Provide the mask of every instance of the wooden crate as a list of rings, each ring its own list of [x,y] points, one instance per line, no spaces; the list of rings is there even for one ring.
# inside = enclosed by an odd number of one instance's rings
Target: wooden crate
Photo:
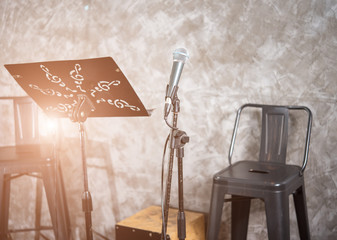
[[[116,224],[116,240],[160,240],[162,226],[161,213],[161,207],[157,206],[151,206],[137,213],[132,216],[121,221]],[[189,211],[185,211],[186,223],[186,240],[205,240],[205,220],[204,214]],[[177,214],[178,210],[170,208],[169,212],[169,216],[168,220],[167,233],[170,237],[171,240],[178,240],[177,233]]]

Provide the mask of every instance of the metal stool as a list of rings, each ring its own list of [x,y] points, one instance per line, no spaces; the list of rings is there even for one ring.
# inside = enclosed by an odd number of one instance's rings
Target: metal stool
[[[40,231],[50,229],[54,230],[55,239],[70,239],[70,224],[68,210],[66,202],[64,187],[61,169],[54,156],[54,150],[52,145],[47,145],[39,144],[37,107],[30,97],[13,97],[11,98],[1,98],[13,101],[15,126],[15,146],[0,147],[0,235],[0,239],[11,239],[10,233],[29,231],[36,231],[35,239],[39,239],[40,235],[44,237]],[[41,226],[40,220],[41,212],[42,186],[41,182],[37,180],[36,201],[36,219],[34,228],[26,229],[8,229],[9,206],[10,200],[10,187],[11,179],[22,176],[26,175],[42,179],[43,184],[45,191],[52,223],[52,227]]]
[[[213,186],[209,216],[207,235],[207,240],[217,240],[220,228],[222,212],[225,194],[233,195],[231,199],[225,199],[225,201],[232,201],[232,239],[246,239],[250,206],[250,199],[257,198],[264,200],[265,205],[268,233],[269,240],[285,240],[290,238],[289,215],[289,195],[292,194],[294,199],[299,231],[301,239],[310,239],[310,235],[307,212],[303,173],[307,163],[309,147],[312,119],[311,111],[306,107],[292,106],[277,106],[253,104],[245,104],[238,110],[234,129],[229,154],[229,162],[230,166],[215,174],[213,180]],[[259,161],[240,161],[233,164],[231,162],[241,111],[247,107],[262,108],[262,128]],[[288,122],[289,110],[305,110],[308,114],[307,130],[305,144],[304,157],[302,166],[289,165],[285,164],[288,139]]]

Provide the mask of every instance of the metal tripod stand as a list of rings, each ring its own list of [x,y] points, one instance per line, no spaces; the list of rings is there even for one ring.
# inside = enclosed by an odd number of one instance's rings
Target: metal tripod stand
[[[92,221],[91,213],[93,209],[92,204],[92,199],[91,195],[89,191],[88,183],[87,166],[85,148],[85,132],[84,123],[89,115],[94,109],[94,107],[88,98],[84,95],[78,95],[78,102],[72,113],[70,117],[72,121],[79,123],[80,139],[81,153],[82,163],[84,182],[84,191],[82,195],[82,209],[85,215],[86,233],[86,240],[93,240]]]
[[[184,131],[182,131],[177,128],[178,114],[180,110],[180,101],[177,95],[177,86],[174,92],[174,96],[172,102],[173,110],[172,108],[173,116],[173,122],[172,127],[165,118],[167,125],[171,128],[170,137],[170,145],[169,162],[167,179],[166,184],[165,198],[164,209],[164,222],[162,231],[162,235],[161,240],[166,239],[166,235],[168,219],[168,215],[170,202],[170,194],[171,190],[172,174],[174,158],[174,153],[176,150],[176,156],[178,160],[178,186],[179,204],[179,208],[177,218],[177,222],[178,236],[179,240],[184,240],[186,237],[186,222],[184,208],[183,183],[183,166],[184,148],[185,144],[189,142],[189,138]]]

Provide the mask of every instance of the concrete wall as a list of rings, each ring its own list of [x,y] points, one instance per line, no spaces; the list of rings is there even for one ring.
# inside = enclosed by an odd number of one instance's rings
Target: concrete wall
[[[147,108],[156,108],[150,118],[95,118],[86,120],[87,138],[87,153],[89,180],[94,205],[93,220],[93,229],[113,240],[115,223],[150,205],[160,205],[160,186],[161,160],[164,142],[169,130],[163,120],[163,108],[165,92],[172,66],[172,50],[183,46],[190,52],[190,60],[186,63],[179,86],[181,109],[178,126],[187,132],[192,140],[186,145],[184,163],[185,209],[208,212],[213,174],[228,164],[226,159],[236,110],[241,104],[248,102],[275,104],[305,105],[311,108],[314,118],[309,163],[305,172],[307,199],[312,239],[336,239],[337,157],[337,82],[337,21],[336,17],[337,3],[331,0],[288,0],[280,1],[264,0],[236,1],[204,0],[169,1],[133,0],[96,1],[90,0],[60,0],[43,1],[1,0],[0,5],[0,96],[26,95],[25,93],[5,69],[3,64],[88,58],[112,56],[125,74]],[[85,239],[84,220],[81,205],[83,186],[78,130],[77,126],[68,119],[62,119],[62,131],[61,161],[63,168],[74,239]],[[27,176],[12,183],[11,226],[25,226],[32,221],[34,186]],[[265,217],[262,203],[254,199],[249,229],[249,239],[266,239]],[[248,148],[236,147],[235,159],[257,154],[257,143]],[[289,157],[296,163],[301,163],[302,146],[291,144]],[[229,240],[229,206],[226,206],[221,236]],[[12,144],[11,130],[1,128],[1,145]],[[173,207],[177,207],[177,176],[175,167],[171,202]],[[291,239],[298,239],[295,214],[291,206]],[[27,235],[18,234],[15,239],[28,239]],[[48,222],[49,218],[45,207],[44,221]],[[249,131],[244,131],[243,139],[248,139]]]

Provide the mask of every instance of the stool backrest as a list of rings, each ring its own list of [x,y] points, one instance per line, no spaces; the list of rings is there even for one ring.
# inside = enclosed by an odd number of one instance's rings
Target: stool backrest
[[[235,142],[238,130],[241,113],[246,107],[261,108],[262,110],[262,123],[261,140],[259,161],[273,161],[285,164],[287,151],[288,135],[288,127],[289,111],[296,110],[304,111],[308,114],[303,160],[302,166],[299,174],[302,175],[306,167],[308,159],[310,141],[312,122],[312,114],[310,108],[303,106],[285,106],[273,105],[253,104],[249,103],[243,105],[238,109],[235,122],[228,157],[229,163],[231,166]]]
[[[13,97],[14,110],[15,130],[15,142],[17,146],[28,146],[35,145],[39,144],[39,135],[38,114],[38,110],[37,106],[34,102],[30,97]]]
[[[262,130],[261,135],[260,154],[259,161],[271,161],[276,162],[285,163],[286,159],[287,150],[288,134],[288,119],[289,115],[288,108],[284,107],[263,105],[262,108]]]

